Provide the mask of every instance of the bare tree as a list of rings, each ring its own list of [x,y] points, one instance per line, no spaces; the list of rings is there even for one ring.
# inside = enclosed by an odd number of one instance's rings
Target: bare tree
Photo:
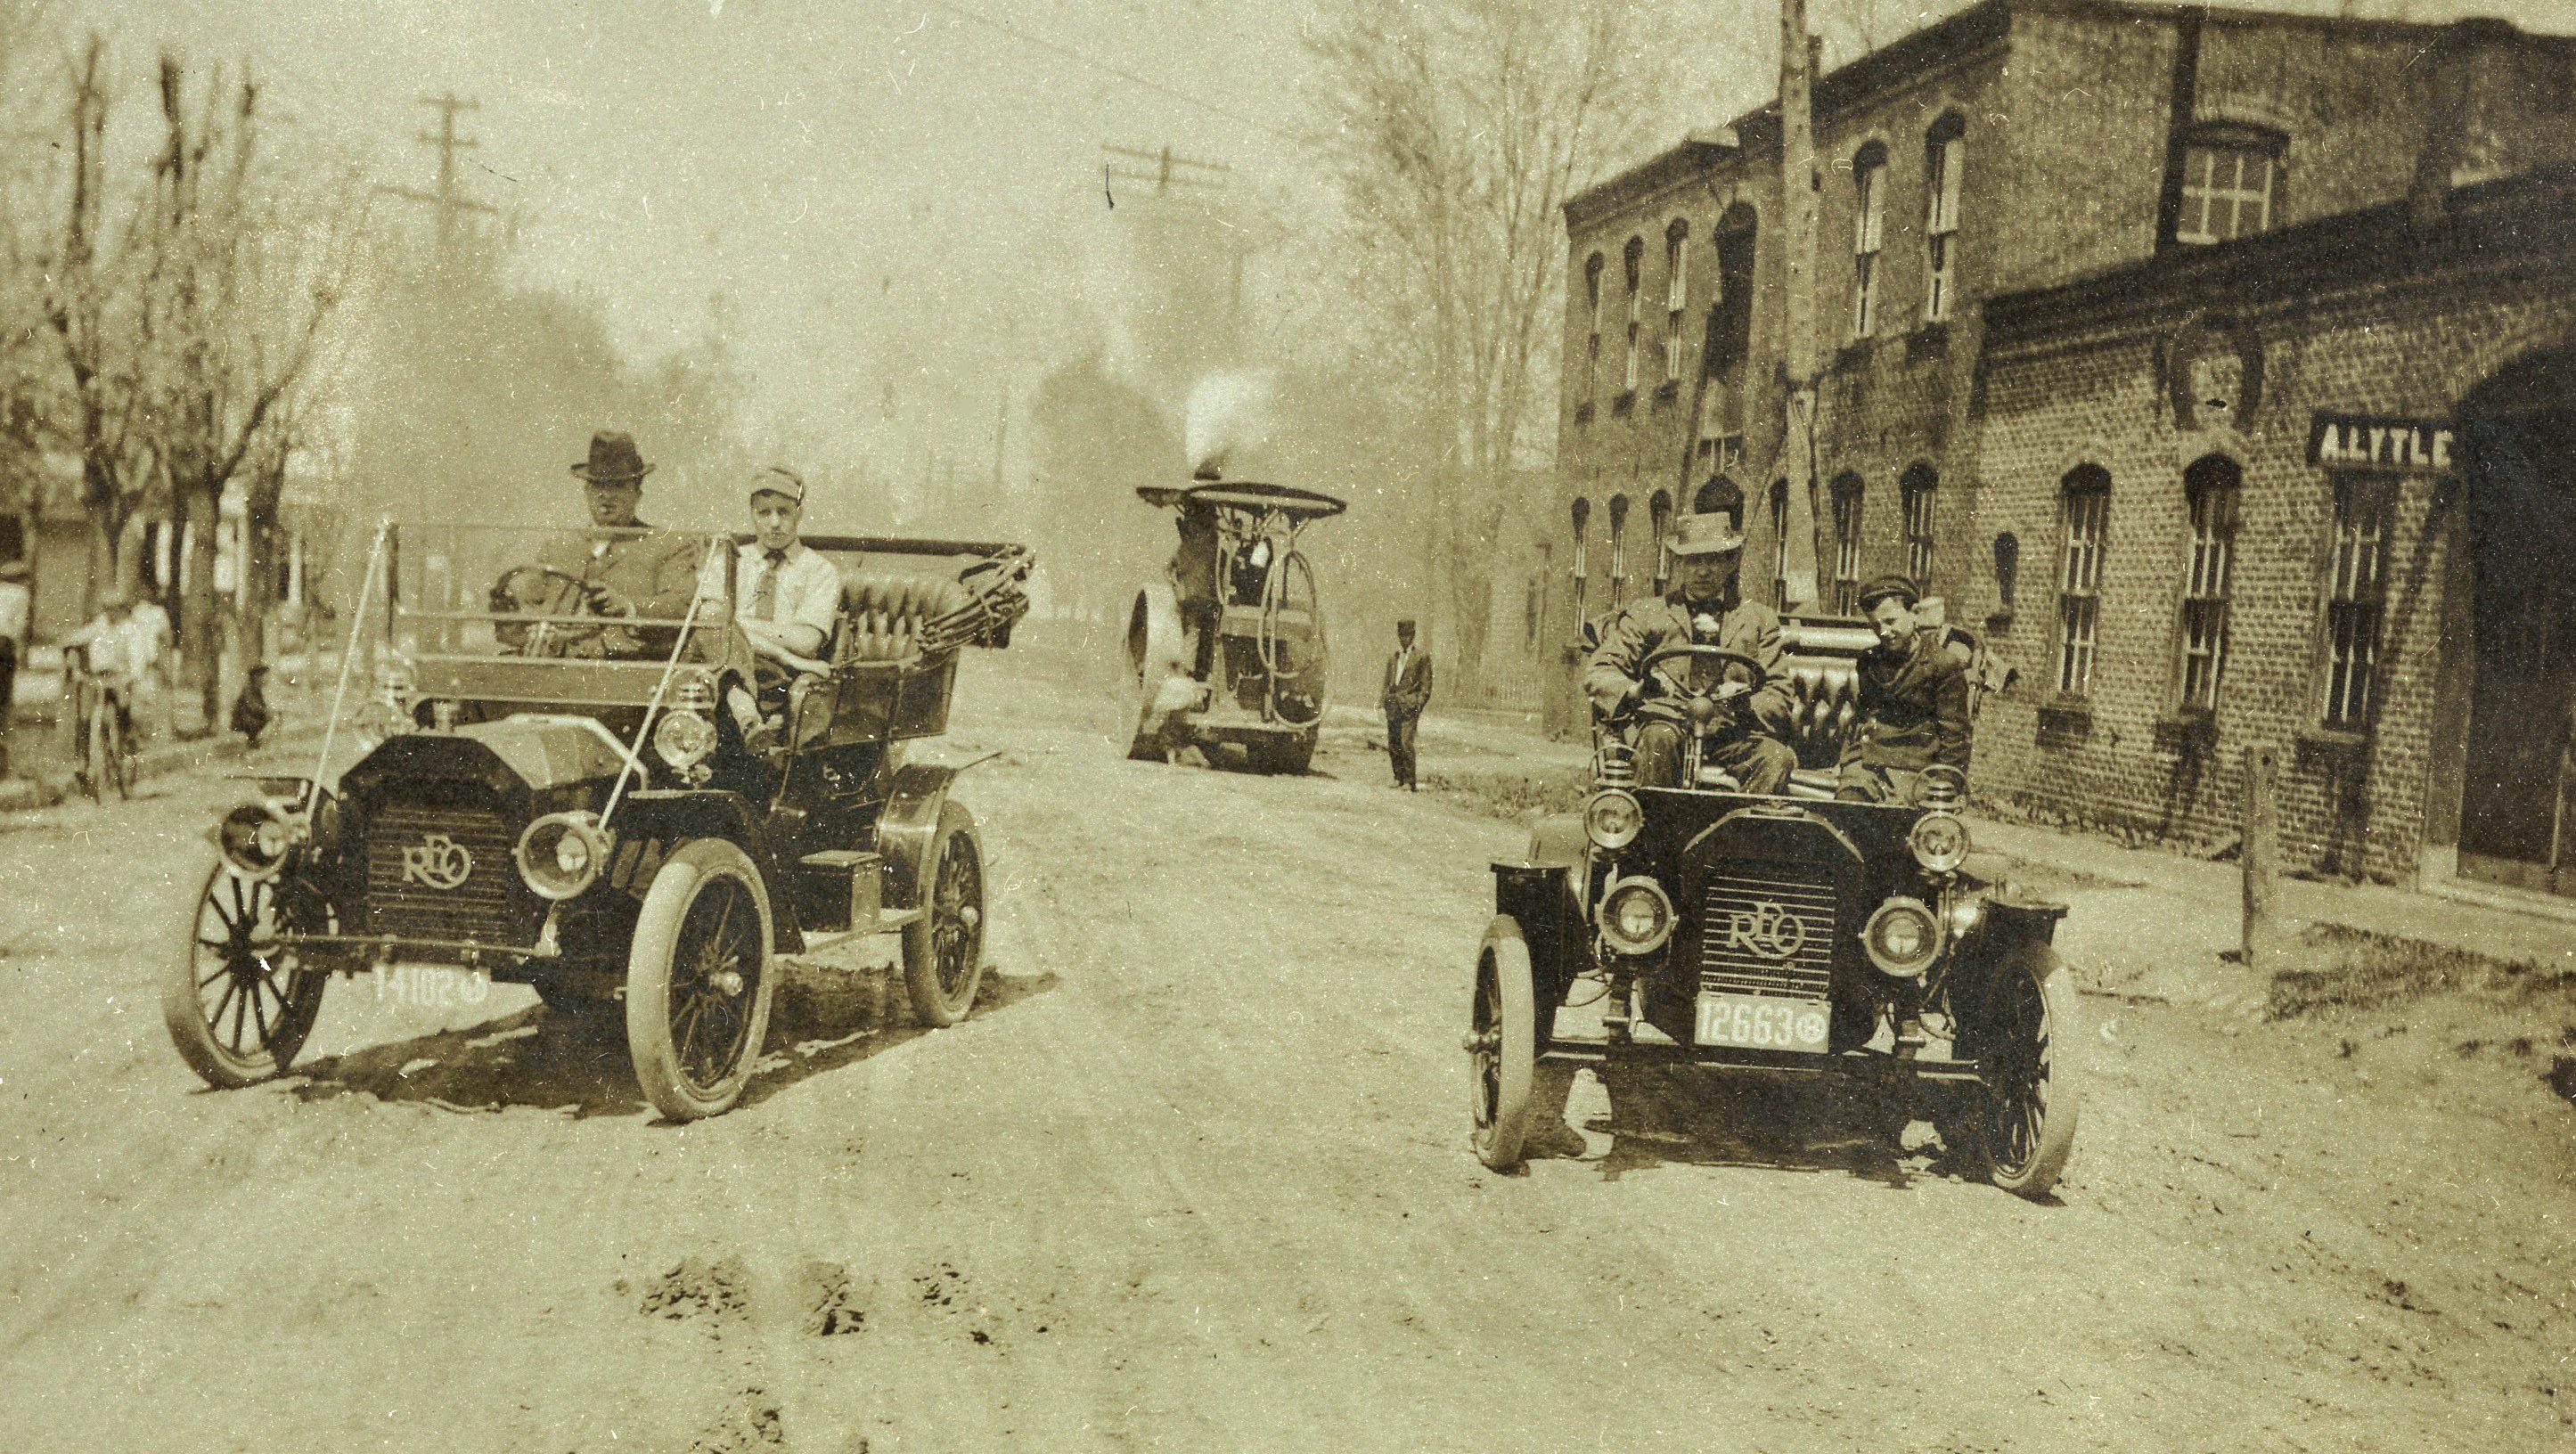
[[[1512,471],[1543,460],[1552,423],[1564,244],[1561,204],[1634,140],[1653,91],[1652,78],[1621,74],[1651,49],[1630,44],[1628,8],[1608,0],[1411,4],[1398,0],[1330,0],[1306,34],[1322,75],[1320,145],[1329,156],[1352,238],[1354,300],[1394,367],[1391,377],[1442,440],[1427,511],[1426,552],[1451,631],[1457,672],[1472,690],[1484,652],[1495,538],[1509,504]]]
[[[165,54],[157,75],[166,141],[154,175],[144,311],[152,344],[147,388],[175,514],[189,523],[187,588],[180,615],[180,649],[209,724],[218,720],[222,688],[216,566],[224,493],[256,466],[272,486],[282,485],[290,413],[324,340],[325,328],[350,281],[359,233],[354,195],[316,198],[254,176],[258,166],[258,86],[247,77],[233,86],[211,77],[191,119],[181,64]]]

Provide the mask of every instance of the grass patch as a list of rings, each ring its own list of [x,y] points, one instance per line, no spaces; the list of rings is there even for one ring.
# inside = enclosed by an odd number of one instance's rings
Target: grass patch
[[[2530,999],[2560,996],[2576,1002],[2576,979],[2563,970],[2335,924],[2311,925],[2300,937],[2302,965],[2274,974],[2265,1016],[2276,1021],[2324,1013],[2377,1010],[2416,1002],[2433,995],[2451,993]]]
[[[1589,790],[1590,771],[1588,765],[1504,772],[1470,772],[1426,771],[1421,778],[1423,786],[1484,816],[1512,822],[1527,822],[1539,816],[1577,811]]]

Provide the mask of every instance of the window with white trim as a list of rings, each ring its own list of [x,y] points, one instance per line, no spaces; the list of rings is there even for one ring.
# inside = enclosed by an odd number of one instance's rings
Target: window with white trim
[[[1593,398],[1596,391],[1604,321],[1602,279],[1606,259],[1596,251],[1586,263],[1585,278],[1588,333],[1583,369],[1582,399],[1587,402]]]
[[[1943,116],[1926,134],[1926,275],[1924,317],[1926,323],[1950,319],[1955,307],[1957,240],[1964,155],[1964,124],[1955,112]]]
[[[1608,525],[1609,559],[1607,608],[1616,610],[1626,599],[1628,575],[1624,531],[1629,509],[1628,496],[1615,493],[1608,502]]]
[[[1878,324],[1887,158],[1885,148],[1874,142],[1861,149],[1852,162],[1855,191],[1854,233],[1855,283],[1850,333],[1855,340],[1874,335]]]
[[[2095,466],[2083,466],[2068,475],[2063,484],[2057,691],[2079,697],[2088,693],[2096,646],[2110,484],[2108,473]]]
[[[1933,592],[1932,572],[1935,538],[1937,475],[1929,466],[1918,464],[1907,471],[1899,483],[1903,519],[1905,572],[1922,592]]]
[[[1659,489],[1649,499],[1649,521],[1655,564],[1652,572],[1653,592],[1659,595],[1666,590],[1670,574],[1670,558],[1664,542],[1671,531],[1672,505],[1670,491]]]
[[[1677,383],[1683,377],[1685,312],[1687,297],[1687,222],[1677,217],[1669,224],[1666,235],[1666,318],[1664,334],[1664,382]]]
[[[1831,496],[1835,535],[1835,555],[1831,605],[1836,614],[1857,614],[1860,582],[1863,482],[1855,475],[1846,474],[1835,480]]]
[[[2325,607],[2325,674],[2321,724],[2332,731],[2367,731],[2379,672],[2379,650],[2386,594],[2386,570],[2394,492],[2390,480],[2371,476],[2343,475],[2334,479],[2335,512]]]
[[[1590,507],[1588,498],[1578,497],[1571,502],[1570,594],[1573,630],[1579,634],[1587,618],[1588,530]]]
[[[2180,214],[2175,239],[2185,244],[2213,244],[2265,231],[2273,224],[2281,179],[2281,137],[2252,127],[2212,125],[2196,128],[2185,142]]]
[[[1640,374],[1641,295],[1643,243],[1641,238],[1632,237],[1627,244],[1625,257],[1626,311],[1625,359],[1622,392],[1632,394],[1638,386]]]
[[[2216,455],[2204,457],[2184,472],[2189,538],[2180,626],[2180,707],[2205,713],[2215,710],[2228,642],[2229,602],[2241,473],[2233,460]]]

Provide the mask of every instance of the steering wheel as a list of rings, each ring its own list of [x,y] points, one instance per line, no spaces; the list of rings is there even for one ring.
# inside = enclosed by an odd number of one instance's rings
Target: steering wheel
[[[1721,704],[1751,694],[1768,679],[1758,659],[1730,648],[1698,643],[1676,643],[1651,652],[1640,666],[1640,675],[1662,687],[1665,695],[1682,703],[1696,726],[1705,729]],[[1717,661],[1724,668],[1740,668],[1750,680],[1738,680],[1732,671],[1711,691],[1697,690],[1658,668],[1665,662],[1685,659]]]
[[[504,600],[516,605],[520,612],[549,616],[572,614],[601,615],[596,606],[599,587],[563,570],[543,564],[533,563],[507,568],[496,580],[489,595],[497,611]],[[532,628],[522,644],[522,655],[544,656],[559,623],[539,620]],[[518,578],[532,574],[540,578],[542,593],[519,589]]]

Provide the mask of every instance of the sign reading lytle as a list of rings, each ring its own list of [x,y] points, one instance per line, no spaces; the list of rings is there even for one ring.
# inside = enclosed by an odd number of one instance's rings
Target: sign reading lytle
[[[2313,415],[2308,446],[2308,463],[2331,469],[2351,469],[2398,473],[2446,473],[2452,470],[2455,432],[2448,420],[2319,413]]]

